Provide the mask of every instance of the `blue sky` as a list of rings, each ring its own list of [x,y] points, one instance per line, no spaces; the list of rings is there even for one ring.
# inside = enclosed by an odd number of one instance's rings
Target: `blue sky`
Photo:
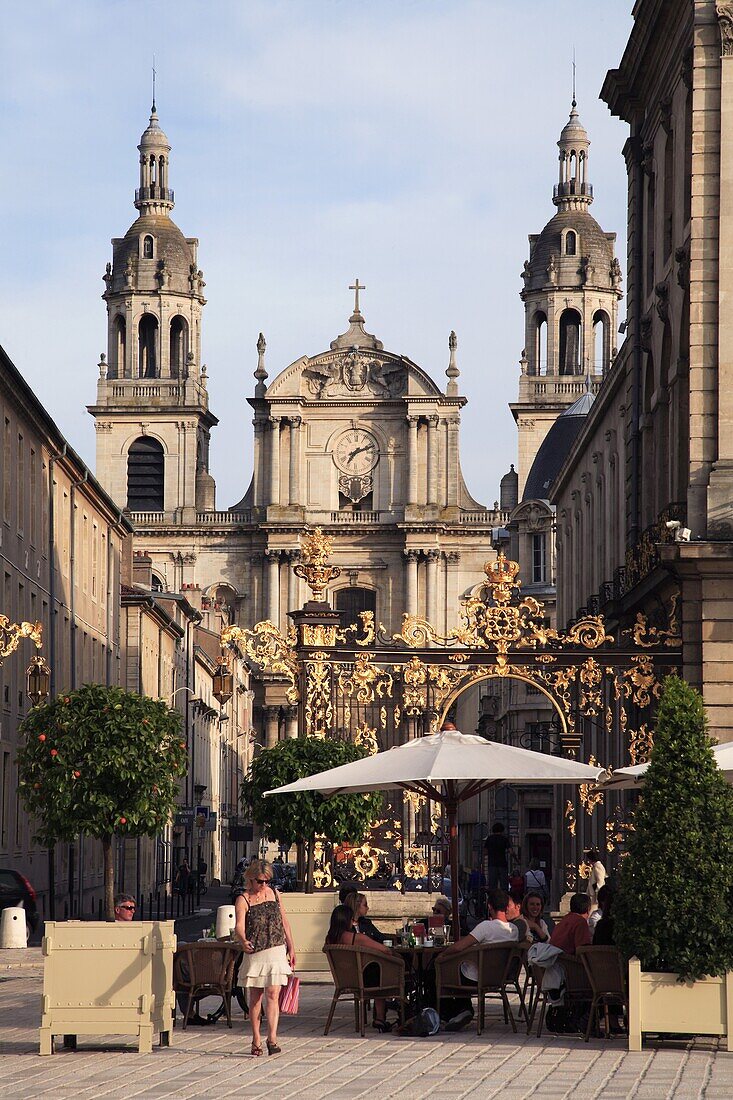
[[[172,145],[170,178],[177,197],[173,218],[187,236],[198,236],[206,287],[203,339],[213,411],[221,418],[211,445],[219,508],[239,500],[251,477],[251,409],[257,333],[266,333],[269,378],[302,354],[317,354],[346,326],[355,275],[367,286],[361,301],[367,324],[389,350],[409,355],[444,385],[449,330],[457,330],[461,390],[469,400],[462,422],[462,463],[469,489],[484,504],[498,498],[498,480],[516,455],[516,429],[506,404],[516,398],[523,329],[520,270],[527,255],[527,233],[539,232],[552,215],[558,135],[570,111],[572,50],[575,46],[579,111],[591,138],[590,176],[597,197],[591,211],[605,230],[618,232],[618,254],[625,271],[626,181],[621,149],[628,132],[597,98],[606,70],[618,64],[630,29],[630,0],[294,0],[175,0],[37,1],[31,5],[4,5],[0,49],[0,222],[4,256],[0,265],[0,341],[74,446],[94,467],[94,430],[84,406],[95,399],[96,363],[107,338],[101,276],[111,253],[109,238],[123,235],[136,216],[137,144],[149,114],[151,57],[156,56],[158,114]]]

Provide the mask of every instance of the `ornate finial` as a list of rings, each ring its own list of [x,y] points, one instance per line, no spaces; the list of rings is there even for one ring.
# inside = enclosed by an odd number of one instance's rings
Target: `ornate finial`
[[[456,360],[457,339],[455,331],[451,330],[448,343],[450,355],[448,368],[446,370],[446,375],[449,380],[446,390],[447,395],[455,397],[458,393],[458,388],[456,380],[460,374]]]
[[[156,96],[155,92],[156,88],[156,78],[155,59],[155,55],[153,55],[152,66],[152,104],[151,113],[156,114]]]
[[[360,291],[366,289],[366,286],[360,284],[357,276],[354,284],[349,287],[349,289],[355,291],[355,299],[354,310],[350,320],[363,320],[360,311],[359,295]]]
[[[328,564],[329,559],[332,552],[332,539],[324,534],[319,526],[312,531],[308,531],[304,536],[301,543],[301,562],[293,568],[295,575],[305,580],[312,593],[313,602],[327,603],[326,594],[329,582],[337,578],[341,572],[340,568]]]
[[[484,568],[493,599],[496,604],[503,605],[507,604],[511,601],[514,591],[521,587],[521,582],[518,578],[519,570],[519,564],[506,558],[504,552],[500,551],[495,562],[486,562]]]
[[[577,105],[576,98],[576,72],[575,49],[573,45],[572,72],[572,109],[575,110]]]
[[[265,380],[269,377],[264,364],[266,345],[266,339],[261,331],[257,341],[258,362],[256,371],[254,372],[254,376],[257,381],[257,385],[255,389],[255,396],[262,396],[265,392]]]

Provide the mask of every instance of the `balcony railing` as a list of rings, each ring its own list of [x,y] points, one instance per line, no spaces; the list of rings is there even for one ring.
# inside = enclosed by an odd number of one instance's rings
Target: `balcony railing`
[[[150,201],[161,201],[174,202],[174,190],[162,187],[158,185],[153,185],[136,189],[135,194],[135,202]]]
[[[375,524],[380,522],[380,511],[331,511],[331,523],[336,524]]]
[[[588,183],[582,183],[576,180],[571,180],[564,183],[555,184],[553,193],[555,198],[582,196],[592,198],[593,196],[593,186]]]
[[[217,526],[224,525],[236,525],[247,524],[251,522],[251,511],[237,511],[239,512],[225,511],[197,512],[197,522],[203,525]]]
[[[182,402],[185,390],[178,381],[152,380],[148,382],[143,380],[131,379],[115,379],[112,388],[112,396],[120,398],[136,398],[140,399],[167,398]]]
[[[148,512],[136,511],[132,511],[127,513],[131,521],[134,525],[139,527],[146,526],[159,526],[164,525],[170,522],[164,511],[152,511]]]

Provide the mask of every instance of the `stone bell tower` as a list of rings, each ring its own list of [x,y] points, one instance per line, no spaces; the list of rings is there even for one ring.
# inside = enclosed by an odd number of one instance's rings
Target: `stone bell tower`
[[[209,430],[219,422],[209,410],[205,364],[201,366],[201,322],[205,285],[197,257],[198,239],[185,237],[170,217],[175,195],[169,184],[170,143],[160,126],[154,101],[150,118],[139,144],[139,184],[133,200],[139,215],[123,238],[112,239],[113,257],[103,276],[108,318],[108,351],[101,356],[96,404],[88,408],[97,423],[97,477],[112,496],[135,516],[137,523],[193,523],[198,513],[215,508],[215,484],[209,472]]]
[[[588,390],[595,393],[616,352],[615,342],[618,320],[618,302],[622,296],[620,265],[614,253],[615,233],[604,232],[588,210],[594,198],[589,173],[589,140],[573,100],[569,119],[559,135],[559,179],[553,190],[553,202],[558,211],[539,234],[529,235],[530,257],[524,264],[522,299],[525,305],[525,341],[520,363],[519,400],[510,406],[519,428],[518,467],[520,501],[531,466],[540,446],[558,416]]]

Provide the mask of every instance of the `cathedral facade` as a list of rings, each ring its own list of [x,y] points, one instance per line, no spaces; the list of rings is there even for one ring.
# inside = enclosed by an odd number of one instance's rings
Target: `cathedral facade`
[[[90,407],[97,429],[97,473],[102,484],[125,508],[136,528],[135,547],[150,556],[154,589],[196,594],[223,609],[225,619],[248,627],[265,618],[286,629],[288,612],[301,606],[307,595],[295,574],[301,533],[306,526],[320,526],[334,539],[334,562],[342,571],[330,598],[349,623],[363,610],[372,610],[388,630],[398,630],[404,611],[428,618],[440,632],[456,623],[459,597],[480,581],[484,562],[491,557],[492,532],[506,517],[497,507],[485,508],[468,492],[460,468],[460,416],[466,399],[459,393],[456,338],[450,333],[445,387],[440,388],[424,369],[406,357],[385,350],[380,340],[366,331],[358,278],[353,285],[354,305],[346,330],[321,351],[273,371],[260,333],[253,389],[254,470],[240,503],[218,511],[209,466],[210,433],[218,421],[209,408],[206,370],[201,364],[203,283],[195,239],[184,237],[170,216],[175,197],[169,186],[169,144],[154,109],[140,143],[140,178],[134,201],[139,215],[123,238],[113,240],[113,255],[104,275],[108,323],[108,352],[101,359],[96,402]],[[263,743],[297,734],[297,712],[286,705],[283,684],[263,677],[258,684],[258,712]],[[476,729],[475,707],[463,723],[467,733]]]

